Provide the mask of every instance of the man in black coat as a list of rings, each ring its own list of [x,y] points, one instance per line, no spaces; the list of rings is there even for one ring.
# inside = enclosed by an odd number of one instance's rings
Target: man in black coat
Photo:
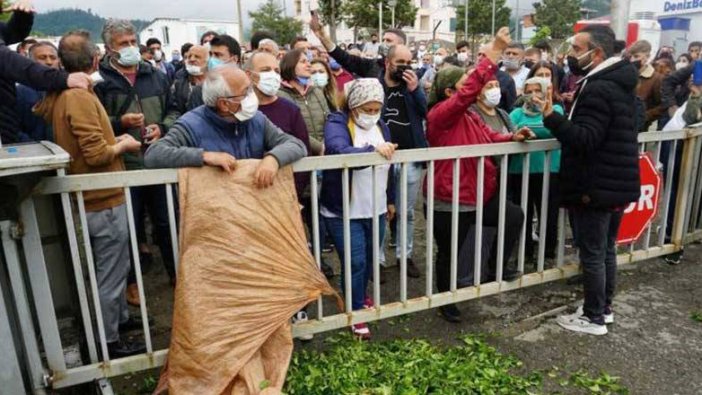
[[[62,90],[68,88],[82,88],[87,89],[90,85],[90,77],[84,73],[77,73],[69,74],[64,71],[47,67],[34,62],[28,58],[11,50],[6,46],[22,41],[31,31],[34,9],[28,1],[24,0],[15,3],[6,10],[14,12],[7,24],[0,22],[0,141],[5,144],[18,143],[21,132],[19,117],[16,112],[16,93],[15,84],[18,82],[40,91]],[[2,0],[0,0],[0,10],[2,10]]]
[[[624,209],[639,197],[640,189],[637,134],[634,123],[635,107],[635,90],[638,79],[637,72],[628,60],[613,56],[615,36],[610,27],[593,25],[585,28],[574,37],[568,58],[570,71],[585,77],[579,81],[570,119],[553,111],[552,102],[547,98],[544,103],[544,124],[562,144],[561,183],[561,202],[573,211],[583,275],[585,299],[584,306],[574,314],[558,317],[558,324],[569,330],[602,336],[607,333],[606,323],[612,323],[614,318],[611,308],[616,278],[616,251],[615,242]]]

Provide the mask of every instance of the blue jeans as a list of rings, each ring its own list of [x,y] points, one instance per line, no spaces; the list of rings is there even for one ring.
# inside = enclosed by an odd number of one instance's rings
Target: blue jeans
[[[353,310],[357,310],[362,309],[366,295],[367,284],[373,273],[373,245],[372,241],[373,235],[372,218],[366,219],[356,219],[350,220],[351,275],[352,301],[352,306]],[[342,292],[345,290],[344,275],[345,271],[344,258],[345,249],[343,233],[343,218],[324,217],[328,231],[334,242],[341,264],[341,272],[340,281]],[[379,240],[383,240],[385,229],[385,215],[379,216]]]
[[[422,174],[423,169],[420,163],[408,163],[407,178],[407,210],[403,209],[401,199],[401,166],[397,165],[393,167],[394,171],[392,175],[394,177],[396,190],[395,195],[395,202],[397,210],[397,215],[393,221],[395,225],[394,233],[396,248],[395,246],[396,253],[395,254],[397,259],[401,258],[402,246],[400,241],[401,225],[402,216],[407,215],[407,221],[406,248],[408,258],[412,258],[414,233],[414,215],[417,198],[421,184]],[[381,252],[385,251],[386,240],[381,238],[382,242],[381,247]],[[385,263],[384,254],[381,253],[380,262]]]
[[[604,324],[604,312],[606,306],[611,306],[616,284],[616,273],[617,269],[616,256],[616,239],[623,212],[604,209],[588,208],[579,208],[571,211],[578,231],[576,238],[578,245],[583,274],[584,294],[584,314],[596,323]]]

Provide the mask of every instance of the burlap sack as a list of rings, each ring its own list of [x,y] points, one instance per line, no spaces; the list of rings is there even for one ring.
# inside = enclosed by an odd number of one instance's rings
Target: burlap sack
[[[317,267],[309,251],[294,187],[292,170],[288,167],[280,171],[273,186],[267,189],[257,189],[253,184],[253,175],[259,160],[239,161],[234,174],[228,174],[217,168],[183,169],[179,171],[180,203],[180,259],[175,299],[171,342],[167,364],[163,370],[157,394],[168,388],[169,394],[277,394],[282,389],[293,347],[290,325],[291,316],[322,294],[336,294]]]

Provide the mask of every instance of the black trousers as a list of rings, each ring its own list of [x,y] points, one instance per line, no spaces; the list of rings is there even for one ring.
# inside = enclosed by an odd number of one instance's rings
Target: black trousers
[[[551,173],[549,179],[548,202],[546,218],[545,253],[545,258],[555,258],[557,245],[558,219],[559,202],[558,201],[558,173]],[[543,173],[532,173],[529,177],[526,218],[527,222],[527,231],[525,247],[526,259],[533,257],[536,249],[536,245],[531,236],[531,222],[535,212],[537,213],[539,227],[536,229],[540,229],[541,213],[541,206],[543,183]],[[510,174],[508,183],[510,191],[511,198],[514,203],[521,206],[522,183],[522,174]],[[545,236],[539,235],[540,239]]]
[[[611,306],[616,286],[616,274],[617,270],[616,255],[616,240],[623,212],[603,209],[585,208],[573,209],[573,215],[578,229],[577,238],[583,275],[584,295],[584,313],[595,322],[604,324],[603,317],[606,306]]]
[[[433,234],[437,244],[437,260],[435,266],[435,272],[438,291],[445,292],[450,290],[451,235],[451,212],[434,211],[434,217]],[[509,259],[520,235],[521,228],[524,220],[524,215],[519,206],[507,201],[505,215],[505,229],[504,252],[505,262]],[[483,206],[483,226],[498,227],[499,199],[499,192]],[[459,248],[465,239],[471,225],[476,223],[476,212],[459,212],[458,231]],[[493,248],[490,252],[490,261],[489,266],[493,272],[495,268],[497,243],[493,243]]]

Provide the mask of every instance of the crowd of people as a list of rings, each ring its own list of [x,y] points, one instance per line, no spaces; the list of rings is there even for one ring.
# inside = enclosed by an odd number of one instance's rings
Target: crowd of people
[[[3,144],[52,139],[71,155],[70,174],[82,174],[153,168],[215,166],[227,172],[236,171],[237,159],[261,159],[253,181],[261,189],[271,185],[279,168],[306,156],[336,155],[376,152],[389,160],[399,150],[558,138],[563,149],[530,154],[528,168],[520,155],[512,155],[507,162],[495,157],[461,159],[458,196],[458,240],[463,243],[476,221],[476,207],[483,204],[483,226],[499,227],[499,168],[507,166],[508,179],[502,281],[513,281],[522,275],[513,265],[513,252],[525,222],[530,236],[533,218],[544,219],[545,258],[555,259],[558,207],[567,206],[582,265],[585,299],[583,309],[557,320],[566,329],[604,335],[613,319],[611,307],[615,287],[616,265],[614,241],[624,207],[639,196],[637,132],[658,129],[679,118],[684,126],[701,120],[702,90],[690,80],[702,43],[691,42],[687,53],[676,55],[670,46],[661,48],[653,57],[651,43],[639,40],[627,49],[606,26],[588,26],[570,40],[568,54],[557,54],[546,41],[529,48],[512,41],[505,27],[492,40],[472,50],[467,41],[429,51],[425,44],[410,43],[401,29],[388,29],[364,45],[335,44],[315,17],[309,26],[322,46],[313,46],[305,36],[283,44],[266,31],[255,32],[245,47],[229,35],[206,32],[197,43],[184,43],[168,62],[160,41],[153,37],[140,46],[136,29],[127,21],[109,20],[102,29],[103,54],[85,30],[67,32],[56,47],[50,42],[25,39],[31,29],[34,11],[26,0],[11,6],[12,18],[0,28],[0,127]],[[380,254],[383,267],[397,266],[405,249],[408,277],[421,278],[422,270],[413,259],[414,221],[419,194],[428,194],[424,163],[407,163],[404,187],[401,167],[388,165],[352,169],[349,179],[351,245],[344,246],[342,170],[295,174],[295,184],[304,222],[312,229],[310,181],[320,182],[320,244],[324,253],[335,249],[343,263],[345,248],[350,248],[353,310],[373,307],[367,289],[372,279],[373,242],[393,258],[390,263]],[[140,303],[130,249],[123,189],[84,192],[85,205],[109,353],[114,358],[144,352],[143,344],[124,340],[119,334],[142,326],[138,319],[129,316],[127,305]],[[153,226],[153,238],[172,283],[176,282],[165,185],[130,188],[141,263],[148,266],[152,259],[145,223],[147,216]],[[434,238],[437,244],[436,285],[439,292],[450,291],[451,242],[454,162],[446,160],[434,163]],[[494,281],[497,273],[497,244],[491,234],[488,267],[480,281]],[[441,315],[450,322],[461,322],[461,311],[453,304],[440,307]],[[541,213],[543,173],[550,173],[547,213]],[[369,339],[369,326],[359,322],[350,328],[358,338]],[[526,261],[535,262],[535,242],[527,236]],[[380,221],[380,240],[373,241],[373,218]],[[337,273],[324,259],[321,268],[330,279]],[[528,193],[522,193],[523,172],[528,172]],[[485,163],[481,186],[477,175],[480,163]],[[295,322],[308,319],[304,310],[295,315]],[[399,203],[402,190],[406,191],[406,207]],[[406,233],[399,234],[400,221],[406,221]],[[6,45],[21,43],[14,52]],[[668,259],[679,263],[679,254]],[[459,286],[472,285],[472,278]]]

